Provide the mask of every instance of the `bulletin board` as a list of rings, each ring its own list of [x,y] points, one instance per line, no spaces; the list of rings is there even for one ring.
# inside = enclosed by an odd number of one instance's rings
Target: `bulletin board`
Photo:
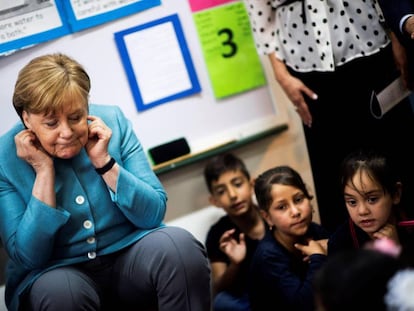
[[[2,118],[0,125],[0,136],[18,120],[11,103],[15,80],[20,69],[35,56],[55,52],[63,52],[77,59],[86,69],[91,77],[92,87],[89,102],[108,105],[118,105],[131,121],[138,136],[145,150],[181,137],[185,137],[194,153],[233,141],[250,137],[286,123],[287,119],[285,108],[278,101],[274,86],[274,78],[267,58],[258,55],[260,70],[263,70],[263,81],[258,72],[252,74],[250,70],[257,70],[257,66],[244,67],[236,63],[232,65],[241,73],[225,72],[218,72],[207,57],[209,46],[202,42],[195,16],[199,14],[209,14],[207,10],[235,4],[239,1],[222,0],[208,1],[164,0],[160,5],[117,19],[45,42],[0,58],[0,84],[2,88],[0,95]],[[160,20],[168,16],[176,16],[179,23],[197,83],[196,91],[174,98],[167,102],[142,111],[138,111],[124,64],[116,43],[115,34]],[[223,85],[216,87],[211,78],[213,74],[224,77],[224,83],[232,86],[231,93],[223,93]],[[251,76],[248,86],[238,83],[242,75]],[[233,25],[229,25],[224,34],[228,39]],[[220,22],[225,25],[226,21],[221,18]],[[211,7],[200,5],[210,3]],[[224,53],[231,56],[231,52]]]

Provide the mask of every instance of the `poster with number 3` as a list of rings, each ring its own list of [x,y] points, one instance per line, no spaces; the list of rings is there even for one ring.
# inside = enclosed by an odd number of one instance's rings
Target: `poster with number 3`
[[[214,94],[216,98],[222,98],[253,89],[265,85],[266,81],[261,61],[257,52],[250,26],[248,15],[243,2],[230,2],[230,3],[195,12],[193,17],[199,37],[209,76],[213,89]]]

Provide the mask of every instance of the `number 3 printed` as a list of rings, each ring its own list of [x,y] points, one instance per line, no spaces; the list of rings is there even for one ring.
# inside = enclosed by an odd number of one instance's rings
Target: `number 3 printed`
[[[224,58],[228,58],[233,56],[236,54],[237,50],[237,45],[232,41],[233,37],[233,33],[230,28],[225,28],[218,31],[218,35],[226,35],[226,39],[222,43],[223,46],[229,46],[230,48],[230,52],[228,53],[222,53],[222,55]]]

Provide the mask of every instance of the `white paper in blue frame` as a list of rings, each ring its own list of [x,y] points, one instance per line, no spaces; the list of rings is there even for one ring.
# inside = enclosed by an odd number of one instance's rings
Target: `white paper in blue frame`
[[[201,89],[179,19],[177,13],[160,19],[115,33],[115,39],[138,111],[142,111],[192,94],[199,93]]]
[[[49,3],[42,3],[38,4],[33,1],[19,6],[17,1],[15,7],[10,9],[8,14],[3,13],[5,17],[0,20],[0,55],[5,55],[14,51],[51,40],[69,34],[70,30],[66,20],[66,16],[62,5],[62,1],[53,1]]]
[[[142,11],[161,4],[161,0],[138,0],[133,3],[125,5],[126,4],[114,4],[114,1],[103,0],[95,1],[91,1],[87,4],[76,4],[80,1],[75,0],[65,1],[64,0],[66,8],[68,21],[73,32],[78,31],[95,26]]]

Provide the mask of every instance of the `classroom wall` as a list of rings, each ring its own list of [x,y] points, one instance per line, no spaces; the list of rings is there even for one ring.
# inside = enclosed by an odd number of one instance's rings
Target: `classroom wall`
[[[62,52],[74,58],[84,66],[91,78],[90,102],[94,103],[120,106],[131,121],[145,150],[185,136],[192,151],[196,152],[223,143],[265,130],[267,122],[279,117],[278,104],[273,105],[270,94],[264,85],[249,84],[225,97],[217,98],[214,93],[201,43],[201,37],[196,28],[188,1],[176,0],[167,0],[158,6],[128,15],[106,23],[54,39],[25,50],[21,50],[8,56],[0,57],[0,104],[7,117],[0,125],[0,135],[17,119],[11,106],[12,90],[19,70],[33,57],[47,53]],[[118,51],[116,35],[154,23],[172,16],[177,17],[181,26],[184,40],[189,52],[201,90],[193,94],[182,96],[139,112],[130,85],[124,64],[126,57]],[[148,34],[153,40],[148,39],[132,40],[129,60],[148,59],[134,66],[134,74],[145,73],[141,79],[152,83],[138,83],[145,90],[150,84],[155,93],[161,93],[170,88],[161,83],[165,80],[181,86],[182,75],[174,76],[174,61],[168,64],[168,60],[179,60],[173,48],[169,48],[162,45],[169,42],[174,47],[180,39],[175,40],[170,36],[163,36],[163,31],[159,30]],[[241,60],[245,60],[255,49],[252,41],[248,54],[243,47],[244,41],[240,40],[237,56]],[[244,73],[261,70],[260,61],[253,66],[241,62],[237,69],[245,65]],[[225,70],[220,77],[226,86],[237,79],[228,77],[229,68],[222,66]],[[156,65],[161,62],[165,71],[158,71]],[[243,20],[249,26],[247,12]],[[158,53],[166,55],[166,59],[159,57]],[[142,50],[146,51],[144,56],[137,52]]]
[[[305,182],[315,197],[313,204],[314,210],[314,221],[320,222],[317,202],[307,150],[301,121],[293,107],[278,85],[273,85],[280,106],[286,109],[288,129],[283,132],[251,143],[245,146],[235,149],[233,152],[244,160],[253,178],[265,170],[277,165],[290,165],[300,172]],[[209,205],[208,196],[208,192],[203,177],[203,169],[207,159],[170,172],[161,174],[159,177],[165,187],[168,194],[168,207],[166,216],[166,220],[170,220],[174,218],[197,210]]]
[[[158,138],[170,131],[161,129],[159,119],[155,114],[162,109],[173,119],[179,105],[186,105],[189,120],[194,117],[194,102],[201,99],[208,100],[205,94],[211,94],[208,78],[201,51],[191,18],[187,1],[177,0],[168,0],[158,7],[125,18],[41,44],[0,58],[0,136],[18,120],[11,102],[14,85],[18,71],[32,58],[39,55],[58,51],[66,53],[74,57],[85,66],[92,79],[91,102],[118,105],[131,120],[139,138],[149,131],[156,131]],[[178,103],[168,103],[150,110],[141,114],[137,112],[113,39],[113,34],[117,31],[177,12],[179,13],[192,56],[202,85],[202,94],[178,100]],[[274,136],[264,138],[234,150],[246,163],[254,177],[266,169],[276,165],[285,164],[290,165],[301,173],[313,193],[313,184],[307,151],[300,119],[279,87],[268,73],[271,83],[265,87],[274,97],[276,115],[283,114],[283,119],[288,125],[288,130]],[[165,187],[169,197],[166,221],[209,205],[207,189],[204,183],[202,172],[206,159],[187,166],[159,175],[161,181]],[[222,119],[234,120],[246,112],[235,109],[231,115],[216,115],[198,123],[200,132],[207,131],[213,127],[218,116]],[[235,105],[237,101],[249,101],[256,103],[267,99],[259,89],[227,99],[227,104]],[[315,219],[319,222],[319,214],[316,212]],[[177,126],[183,126],[181,121],[173,130],[177,130]],[[151,147],[143,140],[146,148]],[[235,98],[235,103],[228,103]],[[160,142],[165,142],[165,137]]]

